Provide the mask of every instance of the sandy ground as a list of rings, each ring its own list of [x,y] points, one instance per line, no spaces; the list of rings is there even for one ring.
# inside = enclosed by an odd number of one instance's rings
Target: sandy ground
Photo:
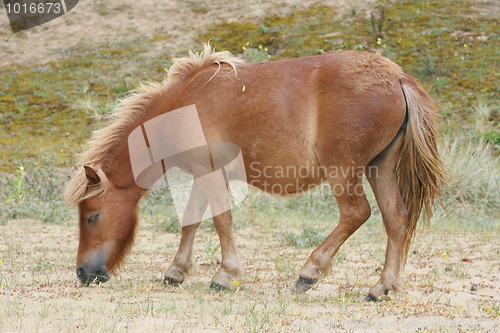
[[[274,14],[284,15],[318,2],[314,0],[284,0],[278,1],[254,0],[250,1],[238,0],[233,1],[201,0],[167,0],[161,1],[143,0],[139,1],[123,0],[83,0],[66,15],[35,28],[14,34],[11,30],[4,9],[0,15],[0,66],[14,63],[32,65],[56,60],[64,55],[64,50],[80,43],[93,44],[102,44],[119,41],[132,41],[139,36],[150,36],[166,34],[173,35],[169,40],[159,43],[155,47],[144,51],[153,56],[173,56],[190,48],[198,47],[195,37],[198,33],[203,32],[205,27],[224,20],[228,22],[243,20],[254,20]],[[321,4],[338,6],[340,12],[366,6],[373,0],[326,0]]]
[[[291,293],[299,269],[310,253],[310,249],[300,250],[282,245],[274,239],[273,232],[261,232],[264,226],[237,230],[237,240],[247,274],[236,291],[214,293],[207,287],[218,266],[219,252],[212,254],[204,249],[209,240],[216,242],[216,235],[203,229],[196,239],[198,271],[180,288],[162,286],[162,274],[173,258],[180,235],[166,233],[143,223],[139,231],[135,247],[117,276],[103,286],[81,287],[74,274],[77,243],[77,226],[47,225],[33,220],[10,221],[0,233],[0,331],[9,332],[86,332],[115,331],[146,332],[375,332],[470,332],[497,332],[500,328],[500,267],[498,260],[500,245],[498,233],[430,232],[419,236],[415,243],[404,274],[407,290],[378,303],[367,303],[362,300],[368,289],[378,278],[385,247],[382,227],[373,229],[362,228],[344,246],[337,257],[332,274],[320,282],[318,286],[302,295]]]
[[[152,56],[176,55],[190,48],[198,47],[195,37],[198,33],[203,32],[206,27],[224,20],[228,22],[244,20],[257,21],[261,18],[275,14],[284,15],[319,2],[315,0],[280,0],[276,1],[264,0],[164,0],[160,1],[144,0],[139,1],[125,0],[82,0],[75,8],[65,15],[38,27],[14,34],[10,28],[3,2],[0,3],[0,67],[14,63],[28,65],[40,64],[55,60],[63,56],[65,49],[81,43],[94,44],[104,44],[111,41],[132,41],[140,35],[150,36],[166,34],[173,35],[170,39],[157,44],[154,48],[143,51]],[[372,8],[374,0],[323,0],[320,4],[338,7],[339,15],[354,10]],[[477,9],[485,15],[498,15],[500,8],[498,0],[474,0],[481,4]]]

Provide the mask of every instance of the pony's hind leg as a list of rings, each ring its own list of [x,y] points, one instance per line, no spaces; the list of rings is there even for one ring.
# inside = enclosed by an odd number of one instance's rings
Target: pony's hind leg
[[[385,264],[380,279],[370,290],[366,300],[369,301],[374,301],[378,300],[380,296],[385,295],[391,290],[398,291],[402,289],[402,284],[400,280],[400,274],[404,265],[405,252],[404,254],[405,235],[408,224],[408,212],[401,195],[398,185],[396,173],[396,168],[404,135],[404,132],[400,132],[390,145],[370,163],[366,176],[374,192],[383,220],[388,239],[386,253]]]
[[[320,279],[330,272],[333,258],[342,244],[370,217],[371,210],[361,183],[362,179],[358,177],[351,177],[345,178],[337,177],[339,178],[328,179],[338,203],[340,212],[340,220],[337,226],[333,231],[313,252],[301,270],[296,285],[296,292],[298,293],[306,291]]]

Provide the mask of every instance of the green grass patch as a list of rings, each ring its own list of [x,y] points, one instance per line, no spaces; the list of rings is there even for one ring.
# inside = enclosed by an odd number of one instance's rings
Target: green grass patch
[[[0,123],[2,127],[0,134],[0,170],[12,172],[16,168],[8,161],[31,157],[39,159],[46,154],[54,155],[56,164],[60,166],[81,151],[91,131],[102,126],[106,116],[114,107],[118,100],[142,80],[149,79],[162,80],[164,73],[164,68],[169,66],[165,58],[154,61],[147,61],[141,58],[141,48],[136,45],[148,45],[149,41],[139,39],[136,44],[120,43],[112,45],[92,45],[82,44],[72,48],[60,50],[62,60],[32,67],[28,66],[10,65],[0,69]],[[136,66],[135,61],[141,64]],[[144,77],[146,71],[148,76]]]
[[[380,1],[367,11],[354,11],[340,18],[335,8],[317,5],[307,10],[297,11],[287,16],[270,16],[258,22],[224,22],[213,26],[199,36],[201,41],[210,40],[220,50],[229,50],[234,53],[244,53],[249,48],[267,49],[272,60],[284,59],[318,54],[339,50],[354,49],[380,52],[402,66],[405,72],[420,79],[440,105],[451,103],[451,112],[444,120],[454,125],[476,121],[471,109],[478,96],[490,99],[498,109],[496,96],[500,95],[500,86],[496,83],[500,76],[500,37],[496,32],[499,28],[498,18],[494,15],[489,16],[478,13],[476,3],[468,0],[452,1],[448,0],[422,1],[403,0],[405,1]],[[495,121],[492,126],[499,125]]]
[[[73,218],[74,218],[74,212],[67,204],[64,200],[63,195],[64,184],[69,178],[69,172],[58,170],[55,166],[54,158],[44,156],[40,161],[33,158],[22,160],[16,163],[17,167],[17,172],[12,175],[7,175],[0,177],[0,223],[5,223],[10,220],[31,218],[43,221],[49,223],[64,223]]]
[[[168,190],[164,189],[152,189],[141,201],[140,205],[142,218],[148,222],[154,228],[165,230],[172,233],[180,232],[181,229],[179,220],[175,210],[173,200]]]
[[[277,237],[284,245],[300,248],[310,248],[318,246],[329,234],[316,227],[309,225],[302,225],[302,233],[298,234],[292,231],[283,232]]]

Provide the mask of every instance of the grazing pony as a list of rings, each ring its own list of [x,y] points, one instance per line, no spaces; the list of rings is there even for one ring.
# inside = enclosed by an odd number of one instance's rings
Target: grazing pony
[[[414,78],[404,74],[399,66],[376,53],[347,51],[273,62],[248,64],[226,52],[214,52],[208,44],[201,54],[191,52],[189,57],[176,59],[164,82],[144,84],[118,105],[108,126],[94,133],[88,149],[80,158],[80,167],[66,189],[66,199],[79,209],[80,238],[76,266],[77,277],[84,284],[107,281],[110,273],[115,271],[132,245],[138,218],[138,202],[147,190],[136,185],[131,164],[128,137],[133,130],[156,117],[189,105],[195,104],[207,143],[226,142],[238,145],[241,150],[249,183],[268,192],[278,188],[283,196],[296,194],[327,181],[332,188],[340,210],[340,220],[329,236],[316,248],[300,271],[296,287],[297,293],[305,291],[330,272],[333,258],[339,248],[370,216],[371,210],[362,186],[363,173],[368,180],[374,192],[388,237],[385,264],[379,281],[370,289],[367,300],[376,300],[390,291],[402,289],[400,274],[421,213],[427,221],[431,217],[433,203],[439,196],[445,172],[437,147],[436,113],[433,101]],[[211,287],[217,289],[231,288],[244,272],[233,237],[231,210],[212,217],[221,243],[222,261],[220,269],[212,279]],[[192,253],[195,234],[200,222],[183,226],[179,249],[165,275],[165,283],[177,285],[182,283],[193,267]],[[197,210],[184,213],[198,216],[198,222],[209,204],[203,200],[196,203]],[[303,172],[280,174],[272,170],[291,170],[292,167]]]

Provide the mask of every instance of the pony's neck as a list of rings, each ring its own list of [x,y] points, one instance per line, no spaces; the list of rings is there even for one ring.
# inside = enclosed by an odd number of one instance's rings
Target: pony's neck
[[[137,192],[140,199],[147,191],[136,184],[133,174],[129,155],[128,146],[127,144],[123,144],[120,148],[115,155],[112,161],[109,165],[107,172],[108,179],[116,188],[132,190]]]
[[[133,122],[130,127],[127,134],[123,136],[122,142],[117,148],[114,154],[109,160],[110,162],[107,169],[108,177],[113,184],[115,186],[119,188],[133,188],[140,193],[141,196],[148,192],[147,190],[138,186],[135,181],[133,174],[128,144],[128,137],[133,130],[147,121],[155,117],[167,112],[172,109],[172,107],[178,96],[185,88],[189,84],[189,80],[184,80],[171,86],[161,94],[156,97],[148,103],[148,106],[144,113]]]

